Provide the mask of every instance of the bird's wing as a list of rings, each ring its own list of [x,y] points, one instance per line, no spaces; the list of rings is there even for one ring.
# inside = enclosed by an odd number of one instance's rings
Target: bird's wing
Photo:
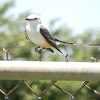
[[[54,38],[53,38],[47,29],[46,27],[45,29],[45,27],[41,25],[40,28],[40,32],[47,42],[54,47],[57,48],[57,45]]]
[[[45,29],[45,27],[41,25],[40,28],[40,32],[47,42],[55,48],[61,53],[63,54],[59,49],[54,38],[53,38],[47,29],[46,27]]]
[[[28,41],[29,39],[26,29],[25,30],[25,36]]]

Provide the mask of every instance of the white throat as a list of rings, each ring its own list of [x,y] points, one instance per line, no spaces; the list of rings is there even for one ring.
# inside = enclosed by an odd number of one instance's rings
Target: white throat
[[[36,27],[40,24],[42,24],[40,20],[35,20],[37,21],[29,21],[28,24],[33,27]]]

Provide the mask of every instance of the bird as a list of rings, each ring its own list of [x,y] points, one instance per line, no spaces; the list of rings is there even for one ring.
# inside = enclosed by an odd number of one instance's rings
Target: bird
[[[66,55],[64,55],[62,51],[58,48],[57,42],[61,42],[57,39],[52,37],[52,36],[46,27],[43,26],[41,20],[39,16],[35,14],[33,14],[29,15],[28,17],[26,17],[27,22],[28,20],[28,24],[25,29],[25,33],[26,39],[30,40],[39,47],[35,48],[36,52],[37,50],[37,49],[41,47],[42,48],[47,50],[53,53],[54,53],[54,50],[51,48],[53,47],[60,52],[63,57],[66,57]]]
[[[35,44],[39,47],[36,47],[35,49],[36,53],[41,46],[42,49],[40,50],[45,49],[53,53],[54,53],[54,49],[53,51],[52,47],[59,51],[60,52],[62,56],[66,58],[68,55],[66,55],[58,48],[58,44],[70,45],[74,45],[77,46],[75,45],[80,46],[100,46],[100,44],[83,44],[71,43],[62,41],[55,38],[51,35],[47,28],[43,26],[40,18],[37,14],[30,14],[25,20],[29,21],[28,22],[27,26],[25,28],[25,35],[26,39],[30,40]]]

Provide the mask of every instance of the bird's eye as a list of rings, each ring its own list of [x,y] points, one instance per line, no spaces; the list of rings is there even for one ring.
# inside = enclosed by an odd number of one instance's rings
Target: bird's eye
[[[33,18],[36,20],[38,18]]]

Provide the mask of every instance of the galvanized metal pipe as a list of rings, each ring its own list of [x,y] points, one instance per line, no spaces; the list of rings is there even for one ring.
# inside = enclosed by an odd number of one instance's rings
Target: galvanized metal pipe
[[[0,80],[65,80],[70,81],[68,80],[73,81],[100,81],[100,63],[84,62],[46,62],[30,61],[0,61]]]

